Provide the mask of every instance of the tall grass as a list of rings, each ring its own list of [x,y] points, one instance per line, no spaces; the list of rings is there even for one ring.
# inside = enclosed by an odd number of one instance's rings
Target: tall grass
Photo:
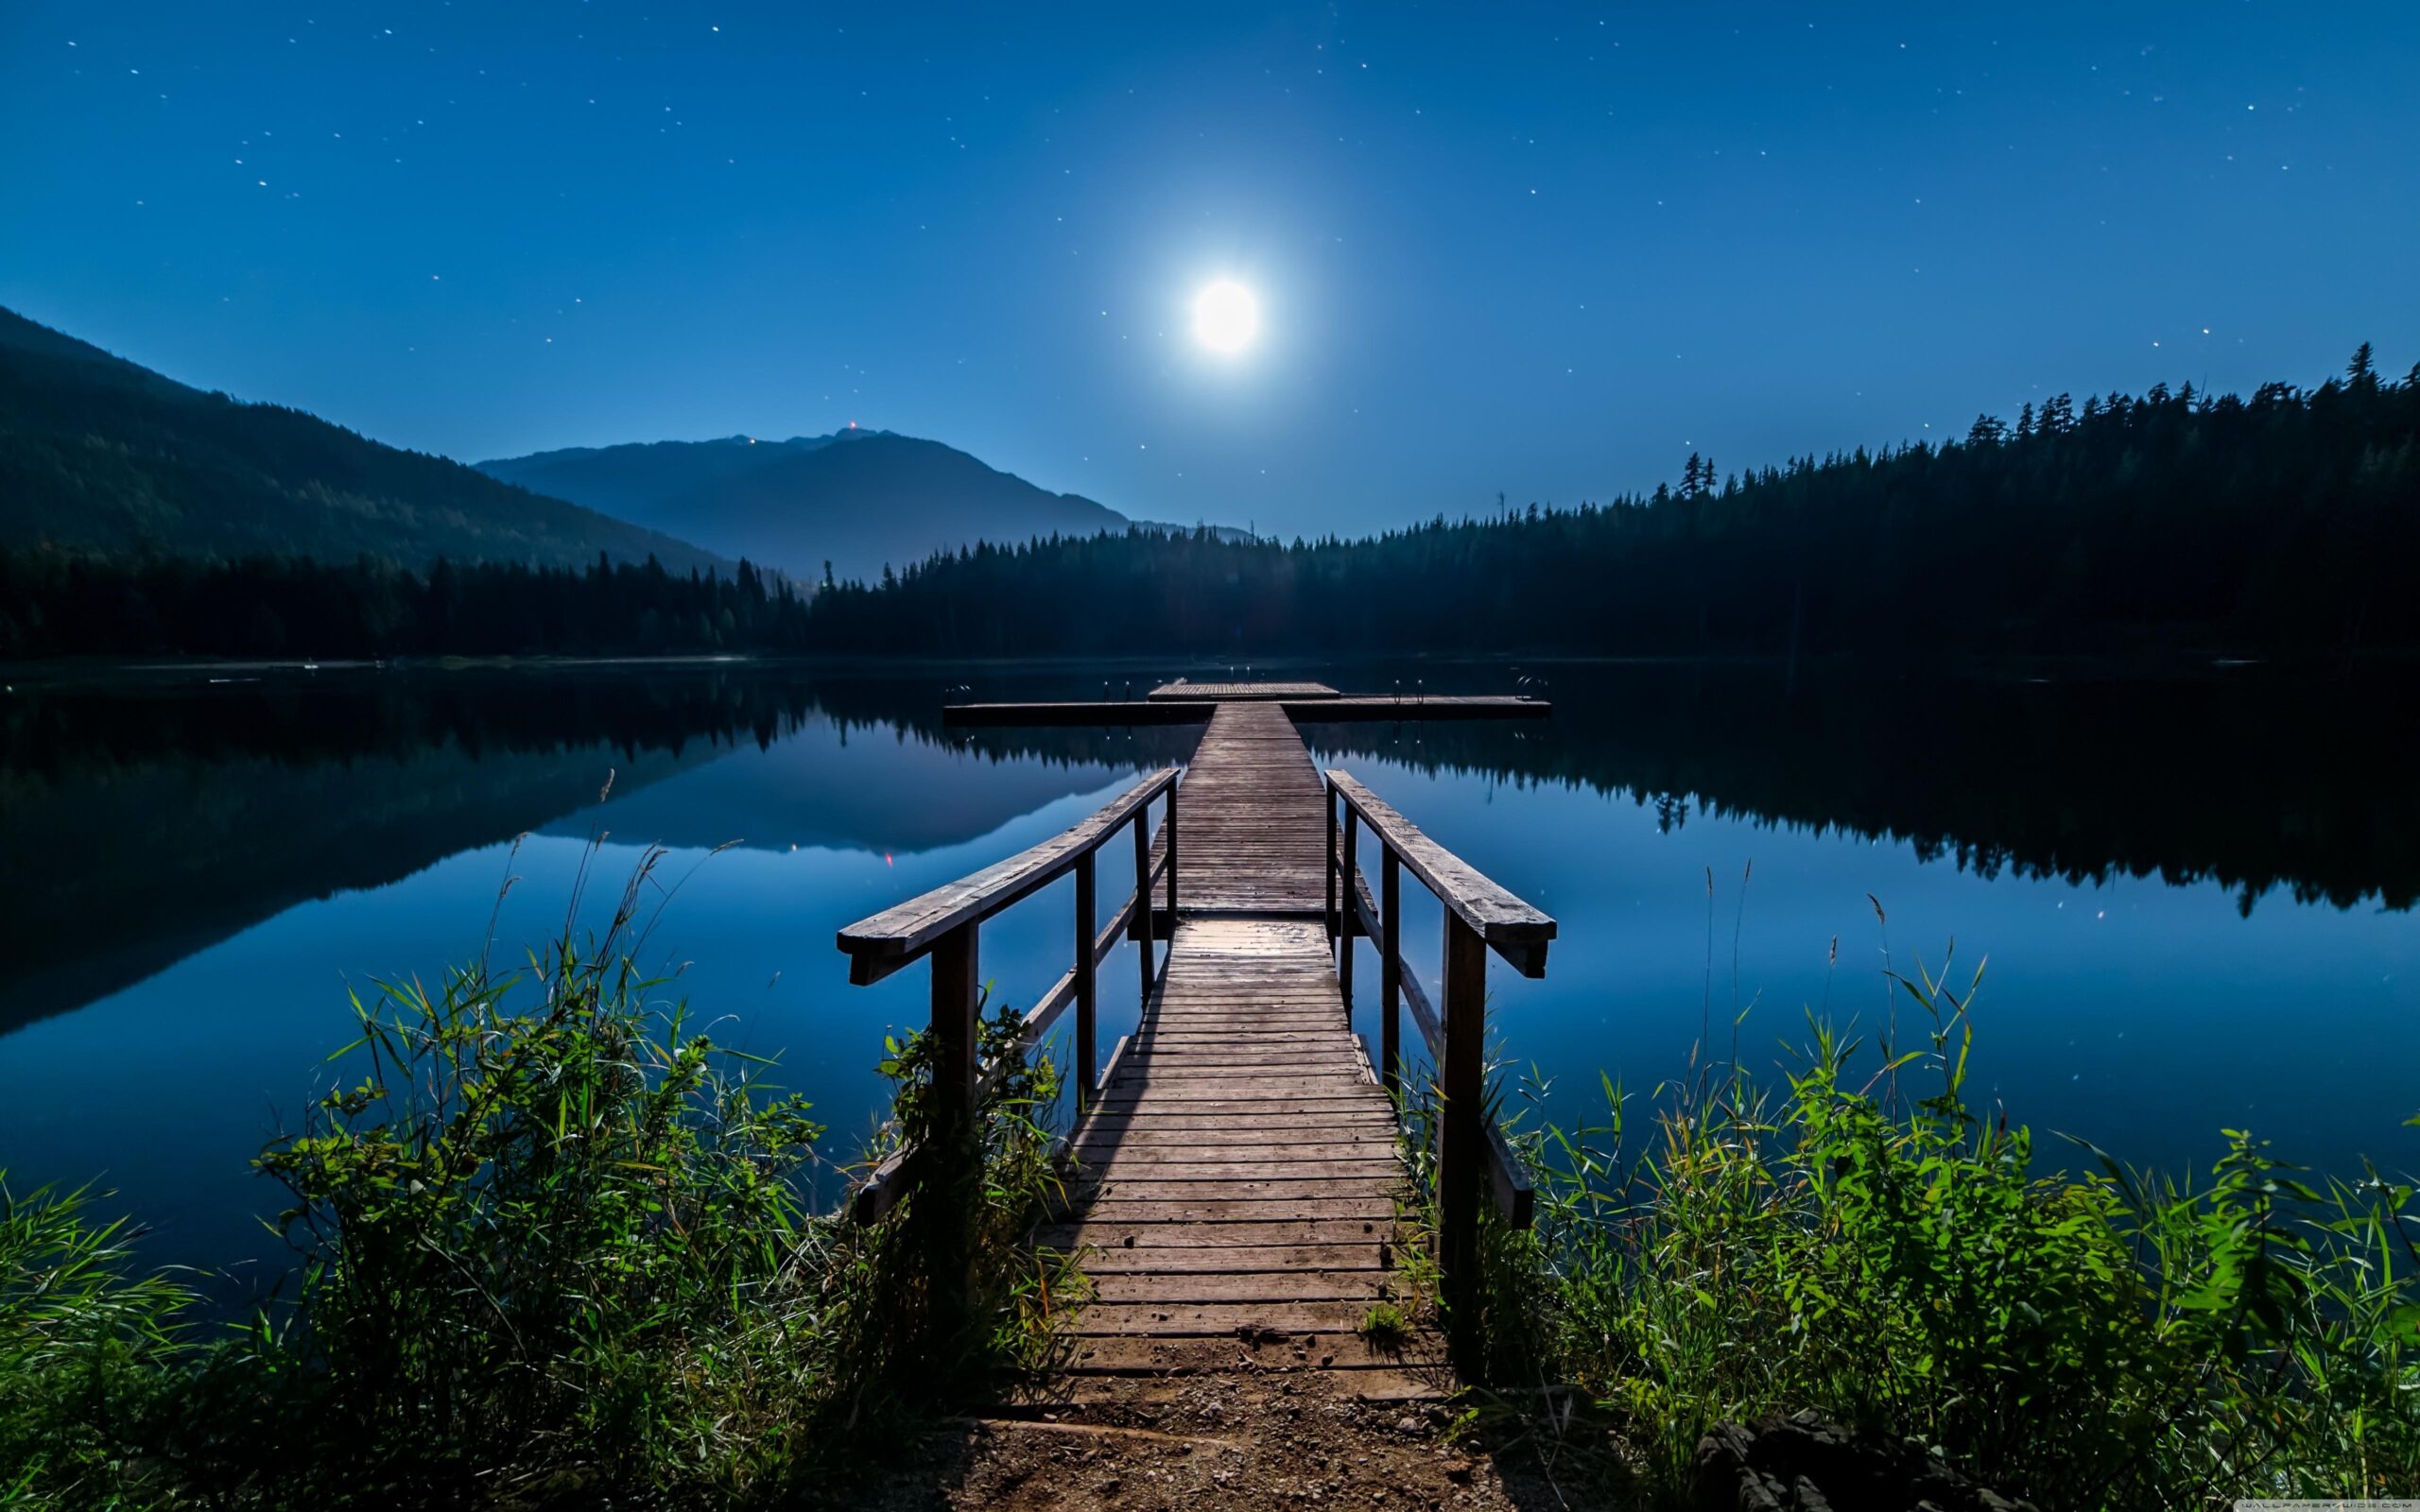
[[[124,1230],[94,1223],[81,1194],[9,1203],[0,1228],[0,1497],[99,1506],[524,1501],[681,1493],[771,1497],[853,1445],[1041,1359],[1066,1276],[1020,1243],[1052,1178],[1045,1117],[1058,1084],[1049,1063],[1018,1056],[1011,1013],[985,1022],[984,1050],[1005,1067],[981,1106],[967,1309],[936,1313],[914,1233],[914,1197],[885,1223],[861,1227],[812,1203],[821,1130],[805,1103],[770,1086],[770,1064],[715,1044],[665,981],[636,965],[661,852],[647,853],[600,933],[562,935],[510,971],[477,961],[450,971],[435,988],[394,982],[353,1002],[357,1035],[336,1057],[338,1084],[256,1162],[291,1198],[277,1221],[298,1249],[289,1304],[213,1343],[195,1342],[187,1296],[162,1280],[130,1279]],[[912,1143],[923,1135],[932,1060],[921,1035],[887,1046],[897,1116],[883,1140]]]
[[[161,1365],[182,1349],[189,1292],[162,1276],[136,1276],[125,1221],[101,1221],[92,1211],[97,1194],[88,1189],[13,1192],[0,1170],[0,1506],[13,1506],[43,1494],[103,1502],[124,1476],[129,1429],[152,1418],[164,1391]]]
[[[2238,1497],[2355,1497],[2420,1494],[2420,1215],[2411,1185],[2377,1174],[2314,1184],[2238,1130],[2202,1181],[2155,1180],[2080,1146],[2083,1175],[2048,1174],[2027,1128],[1975,1110],[1966,1095],[1976,976],[1959,989],[1924,971],[1891,981],[1925,1026],[1920,1049],[1878,1053],[1811,1020],[1810,1040],[1781,1084],[1764,1087],[1731,1068],[1660,1090],[1642,1123],[1609,1081],[1602,1122],[1569,1129],[1543,1124],[1518,1139],[1539,1191],[1533,1229],[1487,1234],[1490,1368],[1499,1380],[1571,1383],[1618,1418],[1651,1484],[1673,1501],[1686,1496],[1695,1442],[1715,1422],[1814,1407],[1846,1423],[1912,1436],[2002,1490],[2059,1507],[2217,1506]],[[1414,1122],[1412,1150],[1425,1172],[1434,1148],[1428,1118]]]

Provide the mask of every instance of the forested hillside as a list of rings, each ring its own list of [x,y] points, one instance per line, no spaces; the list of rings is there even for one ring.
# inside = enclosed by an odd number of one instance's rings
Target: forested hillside
[[[2056,397],[2008,421],[1980,417],[1963,441],[1812,457],[1734,476],[1693,455],[1679,485],[1607,503],[1429,523],[1371,540],[1246,544],[1132,533],[937,556],[891,584],[843,587],[816,602],[812,637],[823,648],[959,653],[1547,649],[1587,652],[1995,649],[2061,651],[2157,646],[2353,648],[2420,645],[2420,374],[2383,383],[2365,344],[2345,376],[2310,390],[2272,383],[2246,399],[2156,387],[2142,396]]]
[[[2027,405],[2013,423],[1982,417],[1962,441],[1810,458],[1734,477],[1693,456],[1679,486],[1607,504],[1443,519],[1365,541],[1258,541],[1137,528],[946,552],[871,585],[848,580],[810,595],[747,566],[730,577],[592,561],[579,568],[446,564],[430,571],[269,556],[225,563],[107,561],[54,549],[0,553],[0,657],[85,652],[360,655],[735,651],[959,655],[1547,651],[1582,654],[2420,650],[2420,598],[2407,587],[2420,567],[2420,375],[2381,382],[2364,347],[2346,375],[2309,391],[2275,383],[2244,399],[2166,390]]]
[[[572,565],[606,557],[636,563],[651,556],[679,570],[729,565],[685,541],[503,483],[445,458],[389,447],[298,410],[201,392],[0,309],[0,547],[45,545],[117,558],[169,555],[224,558],[272,554],[347,562],[361,555],[422,567],[440,558]]]

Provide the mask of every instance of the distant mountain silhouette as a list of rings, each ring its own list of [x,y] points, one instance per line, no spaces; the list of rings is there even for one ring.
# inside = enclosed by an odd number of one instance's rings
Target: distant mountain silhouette
[[[445,458],[389,447],[295,409],[202,392],[0,308],[0,545],[50,544],[113,555],[164,554],[232,558],[270,553],[348,562],[364,554],[422,567],[437,558],[564,565],[654,557],[675,571],[729,565],[684,541],[507,484]]]
[[[801,577],[820,580],[827,560],[839,577],[873,580],[887,564],[895,568],[978,541],[1015,542],[1051,534],[1086,536],[1129,527],[1126,516],[1079,494],[1055,494],[940,442],[853,427],[828,436],[769,440],[743,437],[549,452],[477,464],[494,477],[581,503]]]

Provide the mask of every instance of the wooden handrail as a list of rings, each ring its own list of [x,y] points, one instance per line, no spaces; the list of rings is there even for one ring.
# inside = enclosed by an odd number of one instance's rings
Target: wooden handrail
[[[1437,1137],[1437,1259],[1454,1352],[1462,1357],[1478,1348],[1481,1324],[1480,1208],[1491,1196],[1512,1224],[1527,1227],[1534,1198],[1488,1104],[1485,1061],[1487,956],[1491,949],[1527,976],[1542,977],[1556,921],[1498,885],[1430,838],[1348,774],[1326,771],[1327,799],[1326,901],[1329,932],[1340,948],[1339,985],[1348,1014],[1352,1004],[1354,940],[1358,935],[1377,938],[1382,971],[1382,1082],[1393,1092],[1400,1084],[1400,1009],[1407,1001],[1431,1052],[1439,1095]],[[1441,900],[1443,915],[1442,1003],[1433,1005],[1401,955],[1400,873],[1407,868]],[[1372,900],[1357,856],[1360,831],[1366,829],[1380,850],[1383,902]],[[1345,805],[1340,833],[1335,813],[1339,799]]]
[[[1108,805],[1057,835],[993,866],[850,925],[838,933],[837,947],[851,957],[851,982],[867,986],[900,970],[929,951],[935,941],[959,925],[977,924],[1068,873],[1153,799],[1175,785],[1180,768],[1169,766],[1150,774]]]
[[[1087,1106],[1106,1080],[1095,1074],[1097,970],[1124,933],[1136,937],[1144,1000],[1150,998],[1153,891],[1165,884],[1171,919],[1177,903],[1176,848],[1179,767],[1153,772],[1068,831],[991,867],[838,931],[838,947],[850,956],[852,983],[869,985],[929,955],[934,1058],[930,1144],[898,1149],[878,1165],[854,1195],[850,1211],[861,1224],[881,1218],[911,1186],[956,1180],[969,1164],[976,1110],[1006,1067],[977,1064],[980,925],[995,915],[1071,872],[1076,880],[1074,963],[1027,1013],[1020,1025],[1019,1047],[1030,1051],[1071,1005],[1077,1009],[1075,1082],[1080,1102]],[[1105,928],[1096,928],[1095,855],[1121,828],[1132,824],[1137,872],[1135,888]],[[939,1278],[952,1273],[953,1256],[962,1261],[962,1213],[938,1210],[924,1237]],[[1165,799],[1166,854],[1155,864],[1150,859],[1149,809],[1154,799]]]
[[[1555,920],[1505,889],[1421,832],[1394,809],[1343,771],[1331,770],[1324,773],[1331,789],[1375,836],[1456,915],[1477,932],[1485,944],[1528,977],[1540,977],[1544,972],[1547,943],[1556,936]]]
[[[1021,1045],[1028,1051],[1042,1042],[1061,1014],[1077,999],[1080,967],[1070,966],[1025,1016]],[[1092,960],[1095,967],[1104,960],[1133,920],[1138,897],[1147,895],[1164,880],[1167,865],[1165,856],[1151,870],[1148,884],[1135,895],[1132,895],[1094,940]],[[987,1088],[997,1072],[986,1067],[983,1083]]]
[[[1490,1187],[1498,1211],[1514,1228],[1528,1228],[1534,1214],[1534,1189],[1497,1121],[1490,1119],[1487,1129]],[[1434,1063],[1442,1065],[1445,1051],[1443,1023],[1414,972],[1398,955],[1396,984]],[[1365,938],[1383,939],[1383,919],[1363,878],[1356,892],[1355,904]],[[1381,1078],[1392,1089],[1393,1073],[1390,1069]]]

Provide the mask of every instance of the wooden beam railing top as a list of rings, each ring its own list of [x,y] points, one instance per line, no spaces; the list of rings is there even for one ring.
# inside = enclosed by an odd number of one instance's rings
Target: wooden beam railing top
[[[1076,1086],[1080,1102],[1087,1105],[1097,1091],[1097,968],[1125,933],[1138,941],[1142,994],[1148,1002],[1152,981],[1153,889],[1166,878],[1166,911],[1173,918],[1177,905],[1177,800],[1181,770],[1171,765],[1149,775],[1104,807],[1056,836],[984,869],[839,930],[837,946],[850,957],[851,983],[868,986],[928,955],[932,960],[931,1018],[934,1055],[934,1139],[954,1146],[965,1142],[982,1089],[1003,1068],[977,1066],[976,1018],[980,998],[979,933],[981,923],[1072,872],[1076,885],[1071,967],[1026,1013],[1020,1041],[1028,1051],[1040,1043],[1070,1004],[1075,1007]],[[1136,886],[1106,926],[1096,931],[1095,859],[1099,849],[1128,826],[1132,834]],[[858,1194],[853,1211],[859,1221],[873,1221],[892,1206],[929,1158],[908,1149],[880,1165]],[[1150,807],[1155,799],[1164,802],[1165,850],[1156,867],[1150,859]]]
[[[1340,942],[1339,983],[1348,1010],[1352,1001],[1355,936],[1374,938],[1380,961],[1382,1007],[1379,1074],[1390,1093],[1398,1091],[1402,1060],[1399,1005],[1409,999],[1436,1067],[1442,1101],[1438,1159],[1439,1263],[1450,1304],[1458,1295],[1470,1305],[1478,1277],[1478,1209],[1483,1182],[1509,1222],[1526,1228],[1531,1217],[1532,1193],[1485,1101],[1486,954],[1493,950],[1526,977],[1542,977],[1556,921],[1497,885],[1426,835],[1350,775],[1331,769],[1325,773],[1329,827],[1327,902],[1329,934]],[[1401,872],[1407,868],[1443,904],[1443,1012],[1433,1007],[1402,956]],[[1378,898],[1373,900],[1357,860],[1360,831],[1366,827],[1381,849]],[[1476,1316],[1476,1304],[1449,1309],[1463,1321]]]

